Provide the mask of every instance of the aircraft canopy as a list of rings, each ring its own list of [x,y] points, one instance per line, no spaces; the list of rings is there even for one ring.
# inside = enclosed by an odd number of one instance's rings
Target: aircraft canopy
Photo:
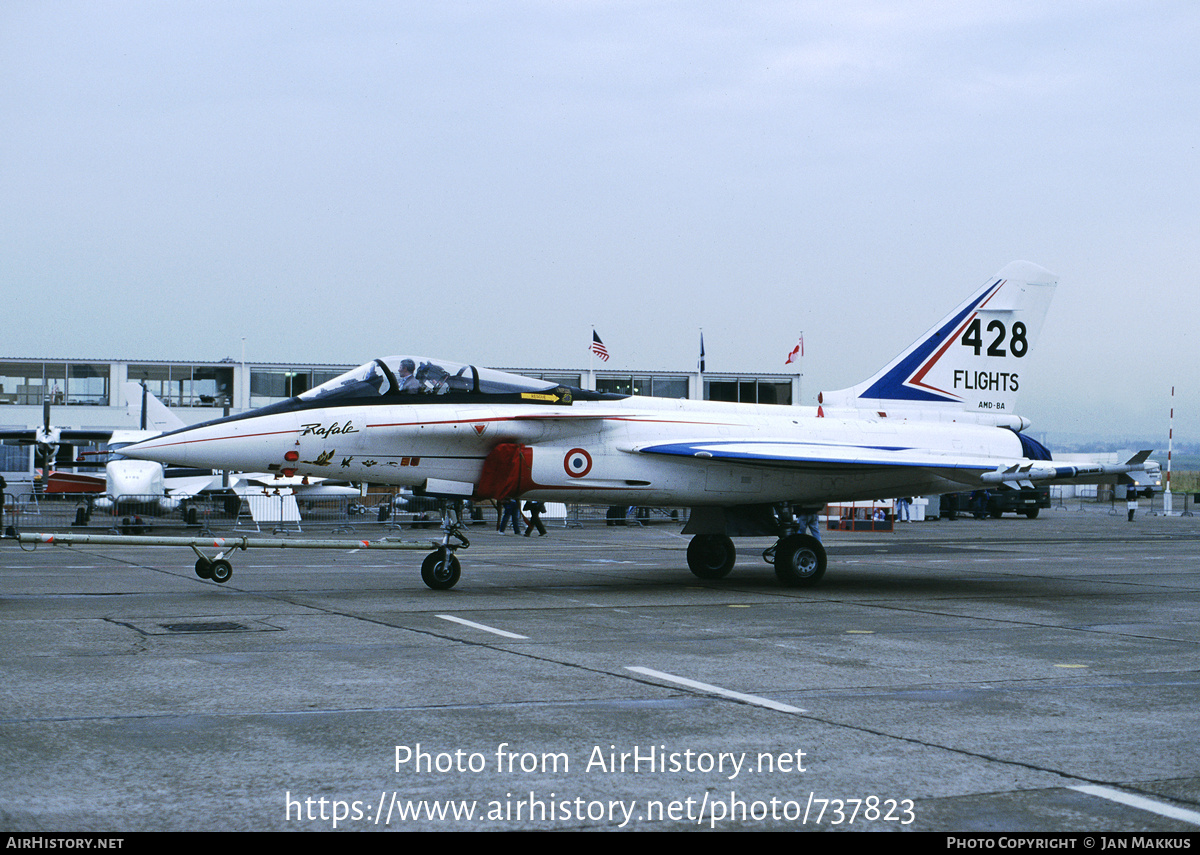
[[[454,362],[409,356],[393,356],[373,360],[303,393],[299,397],[302,401],[327,403],[333,400],[343,401],[355,398],[377,398],[389,396],[439,396],[451,393],[493,395],[510,395],[524,393],[547,393],[559,387],[557,383]]]

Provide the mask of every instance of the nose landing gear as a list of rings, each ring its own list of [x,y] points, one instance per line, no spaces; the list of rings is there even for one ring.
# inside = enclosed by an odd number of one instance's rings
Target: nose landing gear
[[[429,588],[436,590],[446,590],[456,586],[461,574],[461,565],[454,551],[460,548],[467,548],[470,544],[461,525],[462,502],[458,500],[440,500],[442,539],[440,547],[429,554],[422,563],[421,575],[424,582]]]

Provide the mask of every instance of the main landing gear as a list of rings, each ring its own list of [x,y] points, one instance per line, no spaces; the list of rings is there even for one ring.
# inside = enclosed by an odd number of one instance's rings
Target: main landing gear
[[[766,562],[774,565],[776,574],[781,584],[790,587],[814,587],[823,577],[827,564],[826,552],[821,542],[811,535],[801,533],[797,522],[789,507],[776,508],[779,538],[776,543],[762,553]],[[707,580],[721,579],[728,575],[736,562],[736,552],[732,539],[724,534],[696,534],[688,544],[687,557],[689,569],[699,578]]]
[[[723,579],[732,569],[736,560],[736,551],[732,539],[725,535],[707,534],[698,534],[693,537],[687,548],[687,558],[689,569],[699,578],[708,580]]]
[[[794,533],[781,538],[774,547],[773,564],[775,568],[776,576],[783,585],[791,587],[806,587],[815,586],[824,575],[827,563],[826,553],[820,541],[808,534]]]

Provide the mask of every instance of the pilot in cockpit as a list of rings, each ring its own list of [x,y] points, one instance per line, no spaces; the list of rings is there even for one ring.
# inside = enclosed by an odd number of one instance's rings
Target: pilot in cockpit
[[[399,391],[404,394],[415,394],[419,392],[420,388],[420,383],[414,374],[415,368],[414,360],[406,358],[401,361],[397,375],[397,381],[400,387]]]

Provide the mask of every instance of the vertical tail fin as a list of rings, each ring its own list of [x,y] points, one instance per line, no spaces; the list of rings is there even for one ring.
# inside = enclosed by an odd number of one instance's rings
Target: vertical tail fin
[[[126,381],[121,387],[127,411],[131,416],[135,413],[141,413],[141,429],[164,432],[181,428],[186,426],[185,422],[169,410],[157,397],[150,393],[141,385],[133,381]]]
[[[1013,412],[1017,396],[1025,377],[1022,369],[1036,341],[1058,279],[1052,273],[1027,261],[1008,264],[958,307],[871,378],[849,389],[821,393],[818,400],[829,415],[843,408],[873,411],[891,416],[937,420],[966,420],[1005,425],[1018,429],[1028,424]]]

